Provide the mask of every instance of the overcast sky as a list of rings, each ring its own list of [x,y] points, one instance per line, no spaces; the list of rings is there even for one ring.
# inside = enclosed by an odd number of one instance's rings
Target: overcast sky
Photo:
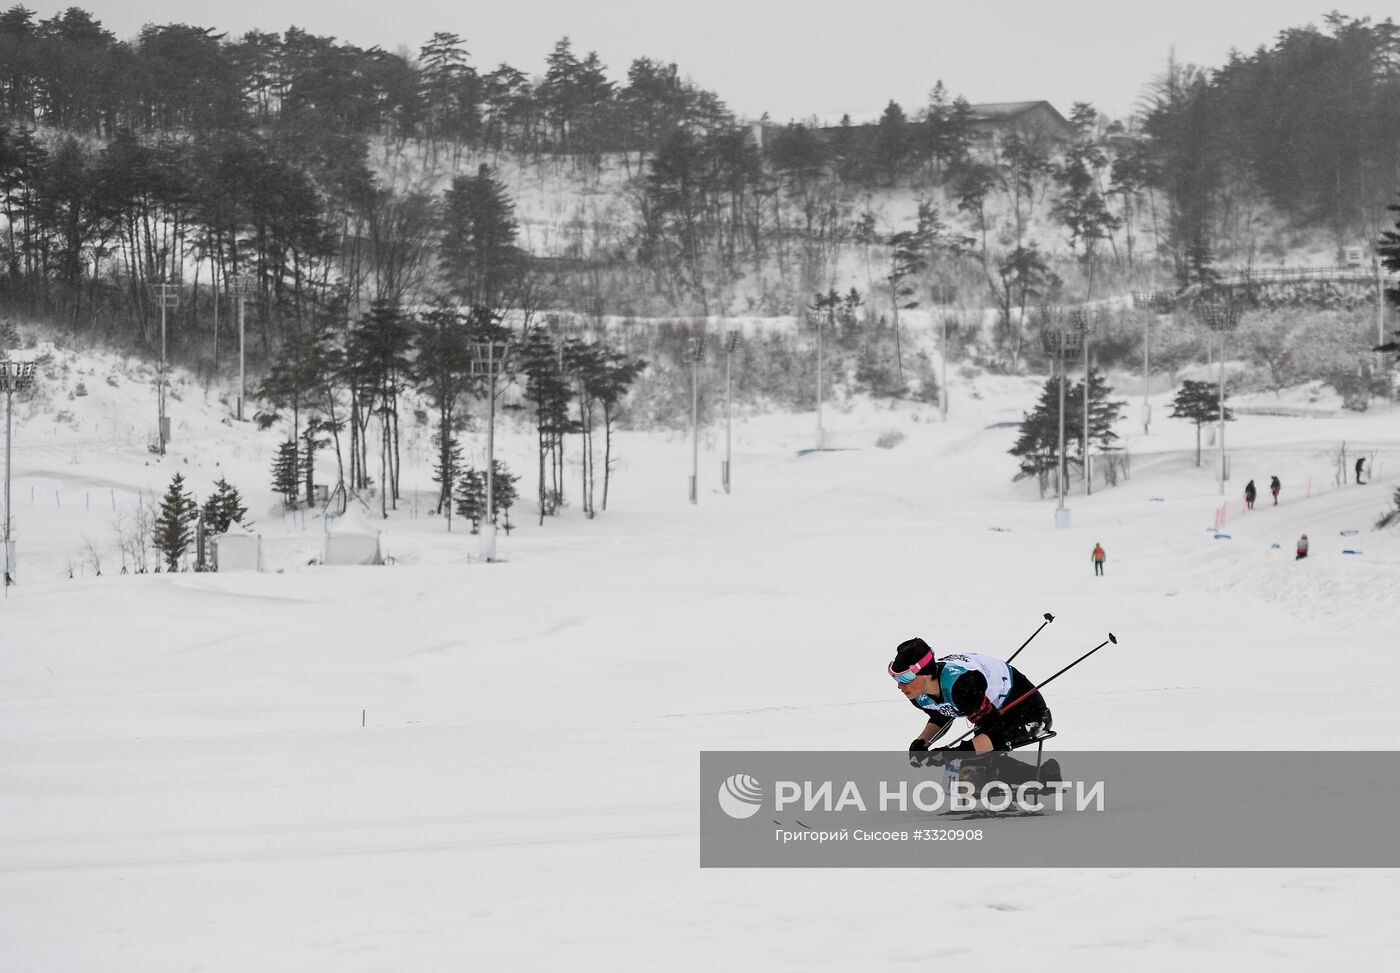
[[[739,116],[756,118],[766,110],[777,122],[817,114],[878,112],[892,98],[911,113],[924,104],[935,80],[973,102],[1048,100],[1067,115],[1074,101],[1090,101],[1111,116],[1124,116],[1173,48],[1181,62],[1218,66],[1232,47],[1246,52],[1271,43],[1280,30],[1312,23],[1320,26],[1329,0],[1177,0],[1148,4],[1122,0],[848,0],[692,0],[523,0],[483,3],[412,0],[357,4],[336,0],[244,0],[231,4],[192,4],[185,0],[73,0],[123,39],[134,37],[144,23],[189,23],[237,36],[252,28],[279,33],[291,25],[358,45],[415,51],[437,30],[463,36],[474,64],[487,70],[504,61],[532,76],[542,73],[546,56],[560,37],[569,36],[578,57],[596,50],[614,81],[624,81],[628,65],[636,56],[674,63],[699,86],[715,91]],[[1379,0],[1340,4],[1343,13],[1376,21],[1395,16],[1395,7]],[[42,19],[69,5],[30,3]]]

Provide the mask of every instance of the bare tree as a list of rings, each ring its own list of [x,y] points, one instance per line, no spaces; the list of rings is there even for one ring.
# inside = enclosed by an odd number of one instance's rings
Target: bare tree
[[[87,562],[92,568],[95,576],[101,576],[101,552],[96,542],[89,536],[83,536],[83,554]]]

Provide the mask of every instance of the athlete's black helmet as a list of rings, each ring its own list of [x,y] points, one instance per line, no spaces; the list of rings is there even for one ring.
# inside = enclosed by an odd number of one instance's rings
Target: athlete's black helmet
[[[933,650],[924,639],[916,637],[900,643],[897,647],[894,659],[887,668],[891,675],[898,675],[916,667],[921,674],[932,674],[934,667]]]

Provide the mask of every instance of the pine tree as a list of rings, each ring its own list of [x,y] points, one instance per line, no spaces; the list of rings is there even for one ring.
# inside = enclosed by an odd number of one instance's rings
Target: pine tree
[[[307,423],[303,432],[301,452],[299,458],[301,472],[304,478],[306,500],[309,505],[315,503],[315,456],[318,451],[330,445],[331,440],[318,434],[324,431],[328,431],[333,427],[330,422],[320,417],[312,417]]]
[[[401,438],[399,424],[400,397],[407,387],[412,370],[411,351],[414,334],[407,311],[386,301],[375,301],[350,335],[348,358],[361,400],[380,421],[380,499],[382,515],[387,518],[389,502],[396,508],[400,493],[400,452]],[[361,432],[361,449],[367,448],[367,437]],[[369,460],[367,454],[363,458],[365,472],[369,469]],[[370,413],[365,413],[363,421],[368,422]]]
[[[300,484],[300,465],[297,441],[287,440],[280,445],[272,468],[273,480],[272,487],[275,492],[282,495],[286,506],[291,507],[296,505]]]
[[[480,524],[485,514],[485,474],[469,467],[461,476],[456,493],[455,509],[459,516],[470,521],[472,534],[479,533]]]
[[[509,512],[518,498],[518,494],[515,484],[520,480],[518,476],[510,473],[509,469],[501,460],[492,460],[493,478],[492,483],[493,505],[492,513],[494,518],[500,518],[507,533],[512,529],[509,519]]]
[[[414,326],[414,346],[417,353],[412,375],[429,405],[437,411],[436,426],[432,438],[435,454],[433,480],[441,486],[435,512],[440,513],[452,502],[452,488],[461,467],[462,451],[456,433],[460,426],[458,403],[470,383],[472,361],[471,350],[472,330],[466,317],[457,309],[446,304],[438,304],[425,313]]]
[[[926,403],[936,404],[940,402],[940,388],[936,371],[932,359],[926,350],[919,350],[915,357],[911,372],[911,377],[918,387],[915,397],[918,401]]]
[[[630,360],[622,354],[609,349],[605,353],[605,362],[602,382],[593,392],[603,410],[604,437],[604,462],[602,510],[607,509],[612,463],[612,447],[614,427],[620,416],[620,404],[632,385],[646,368],[648,363],[639,359]]]
[[[560,364],[560,352],[548,335],[539,328],[531,332],[520,352],[521,367],[527,378],[524,398],[534,408],[539,464],[538,492],[541,527],[546,515],[556,515],[564,504],[563,481],[564,435],[576,431],[576,425],[569,416],[570,388]]]
[[[1201,431],[1202,425],[1220,420],[1218,388],[1208,382],[1186,380],[1173,401],[1173,410],[1169,416],[1173,418],[1183,418],[1193,422],[1196,427],[1196,466],[1201,466]],[[1225,421],[1233,421],[1231,410],[1225,406]]]
[[[221,477],[215,484],[215,493],[205,502],[204,509],[206,526],[210,534],[217,535],[226,533],[233,524],[241,522],[248,511],[237,489]]]
[[[457,176],[444,196],[440,243],[440,265],[449,292],[467,305],[494,309],[502,305],[503,298],[518,278],[523,265],[522,254],[516,243],[517,225],[514,215],[514,206],[503,184],[495,179],[487,166],[481,164],[475,177]]]
[[[894,186],[903,172],[914,148],[913,135],[904,112],[897,102],[891,100],[886,107],[876,129],[875,154],[876,163],[885,176],[886,185]]]
[[[1109,402],[1108,397],[1112,391],[1103,373],[1093,367],[1090,372],[1089,395],[1089,447],[1096,447],[1101,451],[1110,450],[1118,438],[1112,427],[1121,419],[1126,402]],[[1074,414],[1078,419],[1073,423],[1073,436],[1082,462],[1085,450],[1082,410],[1084,384],[1081,380],[1067,390],[1067,437],[1070,433],[1068,415],[1071,407],[1069,403],[1075,403]]]
[[[456,436],[452,434],[449,426],[446,430],[440,425],[432,434],[431,440],[434,451],[434,462],[431,479],[443,487],[436,510],[439,513],[450,500],[451,484],[458,479],[458,472],[461,468],[463,450]]]
[[[198,518],[198,508],[192,496],[185,491],[183,476],[176,472],[162,501],[160,511],[153,524],[153,544],[163,557],[168,571],[177,571],[180,559],[188,548],[194,536],[192,525]]]
[[[1050,472],[1055,470],[1059,462],[1059,378],[1053,377],[1047,380],[1035,409],[1023,417],[1021,432],[1016,444],[1008,451],[1020,459],[1019,472],[1014,479],[1036,476],[1041,498],[1046,494]],[[1069,399],[1067,388],[1066,392],[1067,408]]]
[[[565,376],[572,381],[578,404],[577,429],[582,436],[581,460],[581,481],[582,508],[588,518],[594,518],[597,509],[594,500],[596,476],[596,461],[594,455],[594,434],[598,390],[603,389],[606,379],[606,351],[600,343],[570,338],[564,342],[562,359]]]
[[[291,412],[291,439],[303,441],[302,469],[305,473],[307,503],[314,502],[314,480],[308,463],[313,462],[315,449],[329,444],[329,440],[318,438],[319,433],[333,429],[335,424],[320,415],[325,390],[332,384],[332,376],[341,368],[342,356],[335,346],[336,336],[328,327],[318,331],[293,335],[283,344],[268,376],[259,386],[258,397],[270,405],[270,409],[259,412],[255,418],[261,428],[268,428],[280,419],[282,409]],[[295,502],[297,495],[295,491],[289,497],[289,502]]]

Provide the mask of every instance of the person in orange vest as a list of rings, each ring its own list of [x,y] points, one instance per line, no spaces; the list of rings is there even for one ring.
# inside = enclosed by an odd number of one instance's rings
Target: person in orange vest
[[[1096,542],[1095,546],[1092,553],[1092,558],[1096,576],[1102,576],[1104,573],[1104,563],[1106,559],[1106,554],[1102,545]]]
[[[1302,534],[1297,544],[1295,560],[1306,558],[1308,555],[1309,542],[1306,534]]]

